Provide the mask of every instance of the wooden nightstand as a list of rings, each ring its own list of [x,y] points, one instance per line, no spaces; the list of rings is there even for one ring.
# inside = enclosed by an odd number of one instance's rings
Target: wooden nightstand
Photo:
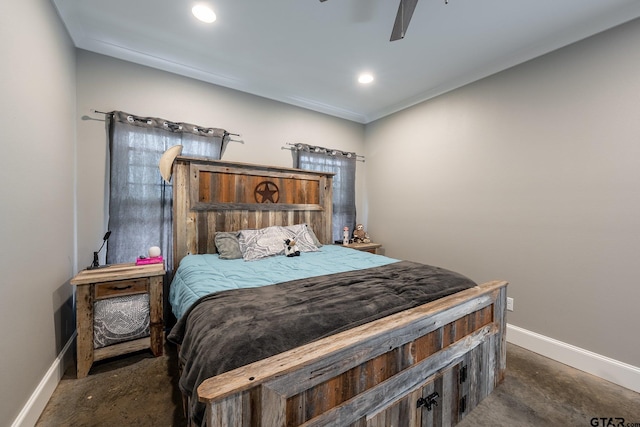
[[[114,356],[150,348],[155,357],[163,354],[164,337],[163,304],[163,277],[165,273],[164,264],[153,264],[136,266],[135,264],[116,264],[102,268],[82,271],[69,282],[76,287],[77,359],[77,379],[86,377],[94,361],[98,361]],[[97,300],[122,296],[140,294],[149,294],[150,328],[150,336],[130,341],[126,341],[100,348],[94,349],[93,333],[94,329],[94,304]]]
[[[382,244],[370,242],[371,243],[351,243],[347,245],[346,246],[346,247],[362,251],[371,252],[369,253],[377,254],[377,249],[381,247],[383,245]]]

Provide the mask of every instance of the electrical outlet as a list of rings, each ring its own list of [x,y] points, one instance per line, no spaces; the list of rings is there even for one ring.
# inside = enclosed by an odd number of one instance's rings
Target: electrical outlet
[[[507,297],[507,310],[509,311],[513,311],[514,309],[514,299],[510,297]]]

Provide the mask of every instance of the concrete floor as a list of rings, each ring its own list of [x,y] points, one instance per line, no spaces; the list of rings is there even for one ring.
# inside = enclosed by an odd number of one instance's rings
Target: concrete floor
[[[623,426],[640,427],[640,394],[618,386],[513,345],[509,344],[507,351],[507,372],[505,381],[458,425],[462,427],[481,426],[501,427],[532,426],[597,426],[608,425],[601,420],[594,425],[591,418],[613,418],[611,425],[619,425],[615,418],[624,418]],[[166,356],[155,358],[145,352],[95,364],[87,378],[76,380],[75,367],[69,368],[57,388],[36,425],[37,427],[56,426],[185,426],[186,422],[182,414],[181,400],[177,387],[175,347],[167,346]]]

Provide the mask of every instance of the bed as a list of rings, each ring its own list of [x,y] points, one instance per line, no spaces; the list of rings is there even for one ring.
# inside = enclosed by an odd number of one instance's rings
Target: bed
[[[496,281],[478,285],[456,272],[331,245],[331,174],[276,167],[177,157],[173,164],[174,210],[174,266],[179,266],[170,288],[170,303],[178,321],[168,338],[178,345],[181,369],[180,388],[184,394],[190,424],[214,426],[382,426],[455,425],[503,380],[505,367],[505,320],[506,282]],[[300,256],[288,257],[274,252],[281,233],[289,233],[302,248]]]

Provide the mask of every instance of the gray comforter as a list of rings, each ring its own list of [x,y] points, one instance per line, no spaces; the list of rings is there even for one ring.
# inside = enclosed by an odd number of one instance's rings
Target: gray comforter
[[[195,395],[198,385],[208,378],[281,352],[403,310],[417,306],[476,285],[469,279],[452,271],[408,261],[402,261],[385,266],[311,278],[256,288],[232,290],[208,295],[197,301],[176,324],[167,339],[181,346],[179,357],[184,366],[179,383],[182,392],[191,396],[192,414],[197,425],[201,424],[204,408]]]

